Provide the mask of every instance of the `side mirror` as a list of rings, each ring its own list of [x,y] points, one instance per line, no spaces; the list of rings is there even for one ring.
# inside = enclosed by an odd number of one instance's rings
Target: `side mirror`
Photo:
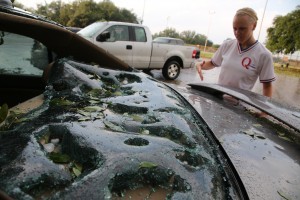
[[[103,42],[110,38],[110,32],[109,31],[105,31],[103,32],[99,35],[96,37],[96,41],[101,42]]]

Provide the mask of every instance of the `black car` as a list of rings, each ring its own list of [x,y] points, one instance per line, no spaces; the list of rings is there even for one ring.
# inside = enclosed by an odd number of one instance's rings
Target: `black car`
[[[192,84],[186,88],[176,88],[156,80],[150,76],[134,69],[61,25],[41,17],[6,6],[0,6],[0,107],[0,198],[11,199],[188,199],[300,199],[300,147],[299,143],[300,117],[299,110],[278,104],[263,96],[246,91],[223,87],[218,85]],[[267,118],[259,118],[254,114],[261,110],[268,114]]]

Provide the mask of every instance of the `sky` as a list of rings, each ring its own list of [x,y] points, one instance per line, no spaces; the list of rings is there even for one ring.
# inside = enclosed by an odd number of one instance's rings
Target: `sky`
[[[143,25],[148,26],[152,34],[160,32],[167,28],[173,28],[179,33],[187,30],[194,31],[198,34],[202,34],[207,36],[209,40],[216,44],[222,44],[223,41],[229,38],[234,38],[232,27],[232,21],[236,10],[245,7],[251,7],[256,11],[259,19],[254,35],[261,43],[265,42],[267,34],[267,28],[271,27],[273,22],[274,17],[279,15],[283,16],[295,10],[297,5],[300,5],[300,0],[110,0],[119,8],[125,8],[136,14],[137,18],[143,20]],[[49,3],[53,0],[18,0],[16,1],[28,7],[36,8],[36,4],[42,4]],[[62,2],[68,3],[72,2],[72,0],[62,0]],[[96,2],[101,2],[101,0],[93,0]]]

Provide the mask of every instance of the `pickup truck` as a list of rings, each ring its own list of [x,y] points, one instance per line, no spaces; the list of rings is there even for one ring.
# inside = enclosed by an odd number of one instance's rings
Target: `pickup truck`
[[[186,68],[190,67],[194,61],[200,57],[200,49],[193,46],[173,44],[169,43],[153,42],[151,33],[148,27],[140,24],[117,22],[109,21],[111,22],[96,22],[80,30],[77,34],[83,37],[110,53],[127,63],[131,67],[148,72],[153,69],[162,69],[162,74],[166,79],[173,80],[179,76],[181,68]]]

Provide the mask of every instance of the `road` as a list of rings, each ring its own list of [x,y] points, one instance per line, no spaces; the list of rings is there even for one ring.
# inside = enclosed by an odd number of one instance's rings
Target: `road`
[[[178,85],[183,86],[187,85],[189,83],[197,83],[201,82],[201,81],[197,72],[195,68],[184,68],[186,69],[181,69],[181,72],[179,76],[176,80],[166,80],[162,75],[161,70],[152,70],[151,72],[153,75],[153,77],[161,81],[169,83]],[[215,69],[207,71],[203,71],[204,78],[203,82],[208,83],[217,83],[218,78],[220,69],[219,68],[215,68]]]
[[[296,77],[283,75],[279,74],[276,74],[276,80],[273,86],[273,99],[281,103],[289,105],[300,109],[300,78]],[[195,68],[186,68],[181,70],[179,77],[175,80],[166,80],[162,75],[161,70],[152,70],[151,72],[154,78],[167,83],[174,84],[181,86],[185,86],[189,83],[197,83],[201,82],[198,74]],[[218,83],[218,77],[220,72],[220,68],[215,68],[207,71],[203,71],[204,80],[202,81],[205,83]],[[261,85],[258,80],[255,86],[252,91],[257,93],[262,94],[262,83]]]

